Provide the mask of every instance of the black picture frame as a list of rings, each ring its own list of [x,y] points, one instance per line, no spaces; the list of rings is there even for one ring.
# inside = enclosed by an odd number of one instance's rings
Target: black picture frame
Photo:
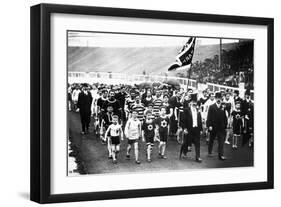
[[[274,20],[271,18],[267,18],[236,16],[190,13],[130,9],[110,8],[81,6],[46,4],[40,4],[31,7],[31,34],[30,39],[31,55],[30,59],[31,65],[31,143],[30,159],[31,161],[30,188],[30,199],[35,202],[46,203],[80,201],[128,198],[138,197],[157,196],[203,193],[231,191],[251,190],[260,189],[272,189],[274,186],[274,145],[273,137],[274,127],[274,107],[273,103],[274,97],[273,59],[274,55]],[[212,23],[228,23],[267,26],[267,57],[268,61],[267,66],[267,74],[268,78],[267,91],[267,129],[267,173],[268,177],[266,182],[256,182],[232,184],[212,185],[180,187],[130,190],[99,192],[94,192],[67,194],[51,194],[50,173],[51,166],[50,157],[50,149],[51,145],[50,140],[50,123],[51,119],[50,108],[50,102],[51,98],[50,89],[50,80],[51,76],[50,65],[50,15],[53,13],[61,13],[106,16],[123,17],[146,18],[168,20],[177,20]]]

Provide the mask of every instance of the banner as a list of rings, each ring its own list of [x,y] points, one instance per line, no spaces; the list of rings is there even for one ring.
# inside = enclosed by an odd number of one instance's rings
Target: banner
[[[176,61],[169,66],[168,71],[179,70],[187,70],[189,69],[192,62],[192,60],[194,52],[196,38],[194,37],[190,37],[189,39],[183,47],[179,53],[176,57]]]

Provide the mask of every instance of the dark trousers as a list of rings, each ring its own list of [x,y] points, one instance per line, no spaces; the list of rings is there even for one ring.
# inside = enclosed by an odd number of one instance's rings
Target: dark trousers
[[[89,126],[91,117],[91,113],[89,112],[80,112],[80,116],[82,128],[82,132],[84,132],[89,129]]]
[[[218,155],[219,157],[223,156],[224,152],[224,145],[225,135],[225,131],[223,130],[219,131],[211,131],[210,134],[210,138],[209,142],[208,149],[209,154],[211,154],[213,149],[213,144],[216,137],[218,141]]]
[[[183,152],[185,155],[188,151],[188,146],[191,146],[192,144],[192,142],[195,146],[196,159],[199,158],[200,158],[200,131],[198,127],[194,127],[187,133],[189,134],[184,134],[183,147]]]
[[[177,124],[178,126],[178,121],[175,120],[175,115],[173,114],[170,119],[170,133],[172,134],[176,134],[178,128]]]

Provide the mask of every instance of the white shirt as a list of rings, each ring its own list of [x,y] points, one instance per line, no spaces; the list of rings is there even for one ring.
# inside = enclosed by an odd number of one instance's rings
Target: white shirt
[[[121,125],[117,124],[112,124],[109,126],[110,134],[110,135],[116,137],[116,136],[120,136],[121,129]]]
[[[140,131],[140,127],[141,123],[138,119],[135,120],[131,118],[131,119],[128,120],[125,127],[125,133],[128,139],[133,140],[135,140],[139,138],[140,134],[139,135]]]
[[[81,90],[75,89],[74,90],[72,93],[72,100],[74,101],[78,101],[78,98],[80,91]]]
[[[195,107],[191,107],[192,118],[193,122],[192,126],[194,127],[198,127],[197,116],[197,109]]]

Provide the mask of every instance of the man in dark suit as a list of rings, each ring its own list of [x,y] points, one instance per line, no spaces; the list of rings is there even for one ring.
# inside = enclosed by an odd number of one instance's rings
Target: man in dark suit
[[[222,108],[221,106],[222,100],[222,96],[220,92],[217,92],[215,95],[216,103],[210,106],[208,111],[207,120],[207,125],[208,129],[210,132],[210,138],[208,148],[208,152],[210,157],[212,156],[213,144],[216,137],[218,141],[218,156],[220,160],[226,160],[226,157],[223,156],[224,152],[224,146],[225,134],[227,126],[227,117],[225,112]]]
[[[196,160],[198,162],[202,162],[202,160],[200,157],[200,135],[202,131],[202,121],[201,114],[198,110],[197,101],[197,94],[191,94],[191,102],[190,107],[184,109],[183,115],[183,119],[182,119],[180,124],[184,131],[184,141],[181,147],[180,154],[180,159],[182,154],[182,152],[185,156],[188,151],[188,146],[191,146],[192,142],[195,146]]]
[[[175,113],[180,113],[176,111],[176,108],[179,108],[181,104],[180,105],[181,94],[179,90],[178,89],[175,93],[175,96],[172,96],[169,100],[169,104],[172,109],[173,109],[173,113],[171,117],[170,118],[170,131],[171,135],[175,135],[177,133],[178,127],[178,120],[176,120],[176,117],[178,117],[178,114]]]
[[[93,99],[91,94],[87,85],[83,85],[82,88],[82,92],[79,94],[78,99],[77,107],[79,108],[80,115],[82,127],[82,134],[88,133],[91,116],[91,107],[92,101]]]
[[[249,147],[251,147],[253,143],[253,138],[254,124],[253,119],[254,121],[254,104],[252,100],[251,99],[251,94],[250,89],[247,89],[245,93],[245,100],[243,100],[242,105],[242,111],[244,118],[244,125],[243,136],[243,140],[242,145],[245,145],[247,142],[249,145]]]

